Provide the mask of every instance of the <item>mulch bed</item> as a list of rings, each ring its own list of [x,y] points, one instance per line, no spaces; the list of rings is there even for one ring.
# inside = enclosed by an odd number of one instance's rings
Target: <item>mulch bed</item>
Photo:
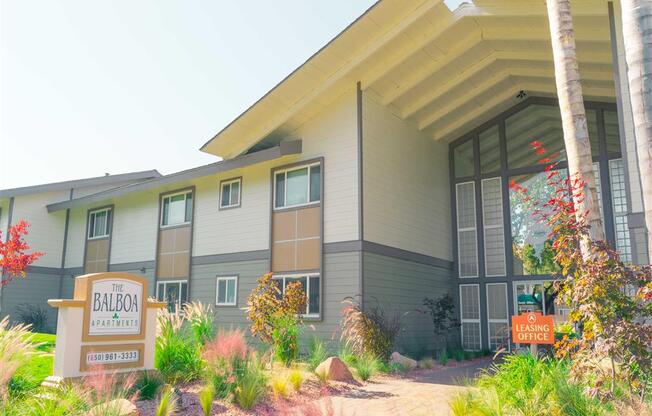
[[[446,368],[453,368],[488,361],[491,357],[484,357],[459,362],[451,359],[445,367],[435,362],[432,369],[416,369],[406,373],[378,374],[369,382],[361,382],[347,383],[330,381],[326,387],[314,379],[307,379],[302,386],[300,391],[294,393],[286,399],[276,399],[272,397],[265,397],[253,408],[249,410],[244,410],[227,400],[216,399],[213,403],[212,414],[217,415],[238,416],[259,415],[264,416],[281,415],[291,416],[307,414],[323,414],[315,409],[317,399],[335,396],[353,394],[359,391],[363,391],[365,386],[370,383],[375,383],[394,378],[410,378],[440,371]],[[198,394],[203,385],[199,382],[177,386],[180,395],[178,415],[203,415],[199,402]],[[158,400],[144,400],[135,402],[141,416],[155,416]],[[325,399],[321,405],[322,411],[329,406],[330,402]]]

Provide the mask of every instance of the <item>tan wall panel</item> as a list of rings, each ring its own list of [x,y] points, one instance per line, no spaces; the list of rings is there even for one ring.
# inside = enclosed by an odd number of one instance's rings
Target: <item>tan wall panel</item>
[[[320,269],[320,263],[321,243],[320,239],[313,239],[311,240],[302,240],[297,242],[297,247],[296,270]]]
[[[164,278],[169,278],[174,277],[174,262],[173,255],[159,255],[157,263],[157,277]]]
[[[99,240],[88,240],[86,248],[85,273],[91,273],[106,272],[107,270],[109,250],[109,239],[101,239]]]
[[[272,253],[272,271],[286,271],[295,270],[295,242],[286,242],[284,243],[274,243]]]
[[[184,278],[188,277],[189,265],[189,253],[182,253],[180,254],[175,254],[173,257],[173,276],[175,277]]]
[[[284,211],[284,212],[273,213],[273,220],[272,241],[278,241],[291,240],[296,238],[296,211]]]
[[[175,248],[175,229],[160,229],[159,244],[159,253],[167,253],[175,251],[174,246]]]
[[[297,210],[297,238],[303,238],[316,237],[320,236],[321,229],[320,222],[321,222],[320,207],[313,207],[309,208]]]
[[[190,251],[191,231],[190,225],[186,227],[182,227],[174,229],[175,232],[174,251],[178,252],[181,251]]]

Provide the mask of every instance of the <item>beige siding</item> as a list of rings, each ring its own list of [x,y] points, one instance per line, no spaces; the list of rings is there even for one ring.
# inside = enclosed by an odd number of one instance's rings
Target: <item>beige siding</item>
[[[86,216],[87,210],[84,208],[75,208],[70,211],[67,246],[66,251],[65,268],[75,267],[82,267],[83,262],[86,225]]]
[[[421,133],[412,123],[402,120],[365,94],[363,104],[364,207],[365,211],[365,240],[448,260],[452,258],[448,149],[448,144],[434,141],[425,134]]]
[[[44,252],[46,254],[34,263],[35,266],[54,267],[61,267],[61,262],[65,217],[65,211],[61,211],[48,214],[46,207],[47,204],[67,199],[68,191],[53,192],[25,195],[15,197],[12,219],[13,225],[23,218],[30,223],[29,233],[25,238],[32,250]]]
[[[232,171],[198,180],[196,184],[195,217],[193,256],[251,251],[267,249],[269,240],[270,180],[270,174],[271,164],[266,163]],[[219,186],[221,180],[242,176],[241,201],[241,207],[219,211]]]
[[[144,192],[131,194],[114,201],[113,225],[110,264],[155,260],[156,251],[156,237],[158,229],[158,192]]]
[[[357,240],[357,129],[355,93],[352,91],[324,109],[320,115],[308,121],[290,135],[303,141],[302,155],[292,156],[196,180],[195,220],[193,256],[260,250],[269,249],[271,186],[270,170],[274,167],[324,156],[324,229],[325,242]],[[242,207],[219,211],[219,184],[221,180],[242,176]]]
[[[9,216],[9,198],[0,199],[0,234],[3,240],[3,242],[6,237],[8,216]]]
[[[297,130],[293,135],[303,140],[303,150],[302,159],[308,159],[321,156],[325,158],[323,170],[324,174],[324,243],[354,240],[358,239],[358,164],[357,141],[357,107],[355,90],[353,89],[329,106],[318,116],[310,120]]]

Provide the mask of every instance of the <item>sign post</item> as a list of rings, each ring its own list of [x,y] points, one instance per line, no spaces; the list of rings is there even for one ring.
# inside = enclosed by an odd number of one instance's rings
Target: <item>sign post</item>
[[[527,344],[531,344],[531,350],[533,355],[537,356],[537,348],[538,344],[554,344],[554,321],[553,316],[545,316],[538,312],[530,312],[519,315],[512,316],[512,340],[514,343]]]
[[[58,309],[58,316],[54,365],[54,375],[45,381],[49,383],[57,383],[63,380],[85,376],[96,368],[122,372],[138,370],[150,370],[154,368],[154,358],[157,310],[166,306],[166,303],[147,301],[148,283],[146,278],[125,273],[107,272],[80,276],[75,279],[73,299],[47,301],[50,305]]]

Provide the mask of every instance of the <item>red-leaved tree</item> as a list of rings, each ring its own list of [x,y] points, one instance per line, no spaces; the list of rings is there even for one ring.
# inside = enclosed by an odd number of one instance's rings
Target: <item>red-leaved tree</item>
[[[19,277],[24,278],[26,268],[44,254],[40,252],[26,253],[30,248],[28,244],[24,241],[24,236],[28,234],[27,230],[29,225],[25,220],[21,220],[9,229],[9,237],[5,243],[0,232],[0,268],[3,272],[3,276],[0,283],[4,286],[14,278]]]
[[[568,177],[562,174],[555,155],[549,155],[541,142],[535,141],[531,143],[547,173],[547,186],[555,190],[553,195],[548,201],[533,201],[537,209],[531,214],[550,229],[548,237],[552,244],[561,279],[556,282],[557,298],[571,308],[569,320],[582,330],[580,336],[575,339],[565,337],[555,345],[558,357],[572,357],[572,374],[593,387],[591,393],[603,397],[613,395],[617,385],[627,386],[630,392],[644,398],[650,392],[646,389],[652,382],[650,368],[652,361],[652,269],[649,265],[639,266],[624,263],[617,252],[607,242],[592,240],[586,212],[578,213],[573,201],[582,200],[585,184],[581,177]],[[509,187],[524,198],[529,198],[527,188],[513,181]]]

